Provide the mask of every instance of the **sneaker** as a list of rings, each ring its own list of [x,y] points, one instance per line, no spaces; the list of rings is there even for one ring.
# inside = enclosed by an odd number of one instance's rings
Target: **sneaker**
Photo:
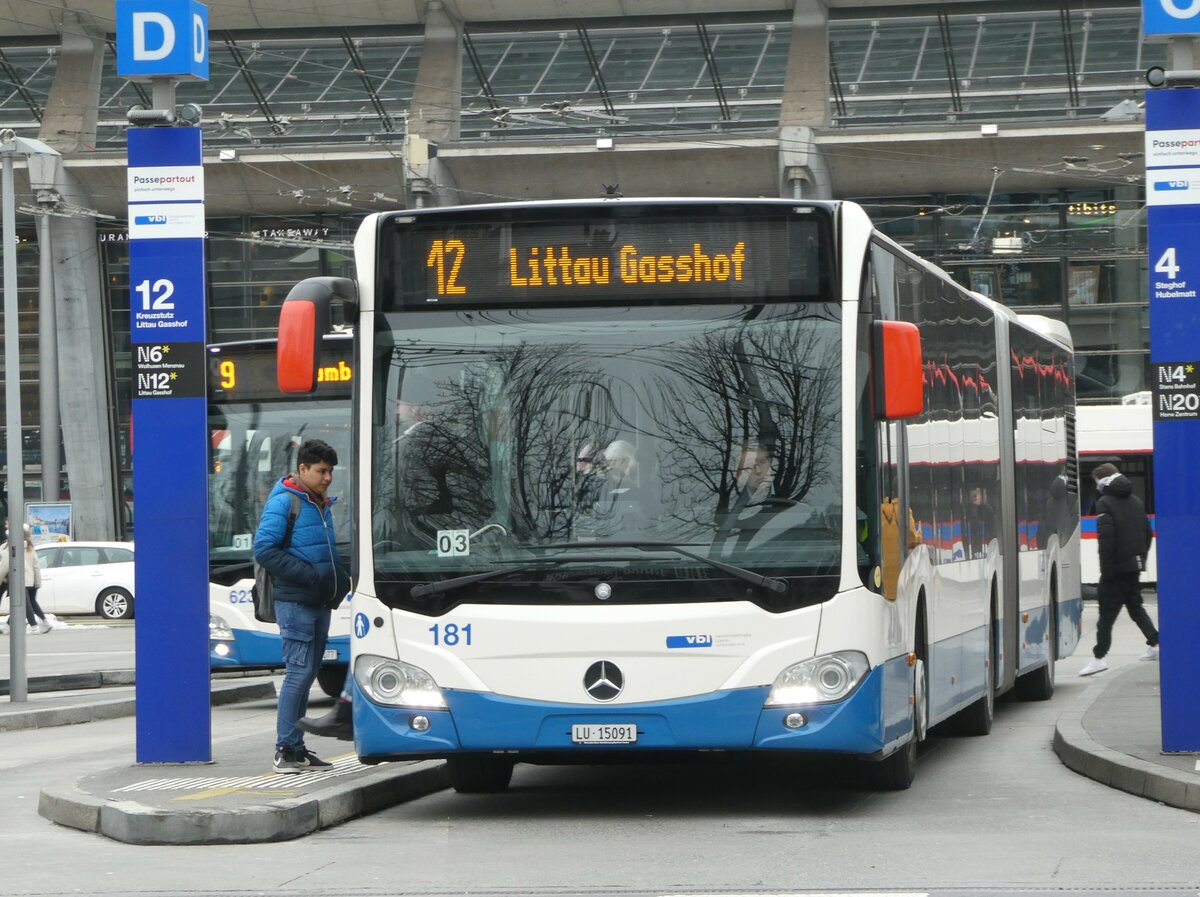
[[[1104,671],[1108,669],[1108,663],[1102,658],[1092,658],[1083,666],[1079,672],[1079,676],[1090,676]]]
[[[53,628],[51,623],[46,619],[42,619],[38,625],[38,631],[41,633],[45,633],[49,632]]]
[[[304,765],[301,761],[297,759],[295,751],[287,747],[277,749],[274,756],[273,768],[276,773],[287,774],[298,774],[303,771]]]
[[[1138,659],[1142,661],[1159,661],[1160,649],[1158,645],[1153,646],[1149,646],[1145,652]]]
[[[311,751],[306,748],[301,748],[293,751],[293,757],[295,761],[301,769],[317,769],[330,768],[334,765],[332,763],[321,759]]]

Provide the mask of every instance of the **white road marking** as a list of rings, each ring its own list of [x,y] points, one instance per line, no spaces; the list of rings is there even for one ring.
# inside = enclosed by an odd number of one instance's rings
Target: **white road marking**
[[[183,791],[216,788],[247,789],[288,789],[322,782],[332,778],[356,772],[376,768],[359,763],[356,755],[352,754],[333,760],[333,767],[316,771],[305,771],[299,774],[280,774],[272,772],[264,775],[233,777],[194,777],[149,779],[118,788],[115,792],[156,791]]]

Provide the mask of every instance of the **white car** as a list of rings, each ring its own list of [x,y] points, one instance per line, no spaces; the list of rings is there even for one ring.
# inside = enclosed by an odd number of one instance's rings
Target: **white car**
[[[37,598],[42,610],[48,614],[96,614],[108,620],[132,619],[134,611],[134,544],[127,542],[72,542],[38,544],[35,548],[42,571],[42,582]],[[9,605],[7,594],[4,600],[4,613]]]

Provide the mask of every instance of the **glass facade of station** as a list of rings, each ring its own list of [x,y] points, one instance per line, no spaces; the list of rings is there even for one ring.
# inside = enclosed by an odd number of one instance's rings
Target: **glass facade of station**
[[[461,141],[475,144],[630,135],[669,141],[777,135],[792,24],[789,15],[732,13],[670,18],[520,23],[466,23],[463,45]],[[1116,106],[1140,101],[1146,67],[1165,62],[1164,46],[1141,43],[1139,4],[1099,0],[1084,10],[1022,8],[990,3],[914,7],[924,14],[875,16],[853,9],[834,9],[829,24],[831,133],[910,132],[984,123],[1031,125],[1094,121]],[[957,280],[1014,308],[1063,318],[1077,341],[1080,402],[1106,402],[1145,388],[1149,339],[1144,189],[1119,171],[1133,160],[1112,159],[1100,167],[1083,160],[1062,174],[1095,176],[1095,189],[1056,189],[1053,169],[1036,172],[1042,192],[989,192],[985,182],[972,195],[854,196],[892,238],[949,270]],[[206,148],[401,147],[422,45],[420,29],[347,29],[212,33],[210,82],[179,85],[177,100],[202,105]],[[272,335],[283,297],[294,283],[306,276],[351,274],[350,245],[359,216],[331,202],[299,204],[295,215],[277,219],[236,218],[209,220],[208,271],[211,340],[245,339]],[[57,68],[57,46],[24,39],[0,45],[0,122],[35,137]],[[128,477],[129,341],[127,245],[122,221],[99,229],[116,375],[121,475]],[[38,428],[37,250],[28,216],[20,216],[21,372],[27,465],[36,472],[41,458]],[[148,88],[117,78],[111,40],[103,71],[97,150],[124,149],[125,110],[136,102],[149,106]],[[28,496],[40,498],[40,484],[30,480]]]
[[[566,23],[466,23],[464,37],[461,139],[516,140],[601,133],[690,138],[703,134],[771,132],[778,124],[792,24],[788,14],[731,13],[696,16],[585,20]],[[1093,0],[1084,11],[1056,5],[978,3],[945,5],[941,14],[905,14],[905,8],[830,11],[830,92],[834,130],[993,122],[1079,121],[1094,118],[1144,90],[1144,70],[1165,60],[1165,46],[1140,42],[1140,4]],[[213,32],[210,48],[211,81],[179,85],[178,99],[205,108],[205,145],[237,147],[351,143],[385,144],[402,139],[423,39],[419,29],[350,28],[312,31]],[[57,63],[56,47],[25,43],[0,48],[6,91],[0,91],[0,119],[15,127],[35,125],[48,98]],[[150,105],[146,87],[118,78],[111,46],[103,71],[98,149],[124,148],[125,109],[134,104]]]

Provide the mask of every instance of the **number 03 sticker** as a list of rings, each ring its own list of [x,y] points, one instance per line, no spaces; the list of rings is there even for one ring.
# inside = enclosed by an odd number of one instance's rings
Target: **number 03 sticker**
[[[444,557],[465,556],[469,555],[470,530],[466,529],[456,529],[454,530],[439,530],[437,534],[437,557]]]

